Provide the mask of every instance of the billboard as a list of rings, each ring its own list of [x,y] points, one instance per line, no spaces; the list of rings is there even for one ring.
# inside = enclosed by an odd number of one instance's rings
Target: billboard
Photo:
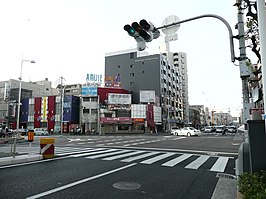
[[[117,76],[106,76],[105,79],[105,87],[110,87],[121,88],[121,78],[119,73]]]
[[[102,74],[87,74],[86,77],[87,84],[88,83],[100,85],[102,84],[103,76]]]
[[[82,86],[82,90],[81,93],[82,97],[97,96],[98,95],[97,88],[98,87],[86,86]]]
[[[156,102],[155,97],[155,91],[153,90],[140,90],[140,102],[143,103],[154,103]]]
[[[108,103],[111,104],[131,104],[131,94],[124,94],[112,93],[108,93]]]

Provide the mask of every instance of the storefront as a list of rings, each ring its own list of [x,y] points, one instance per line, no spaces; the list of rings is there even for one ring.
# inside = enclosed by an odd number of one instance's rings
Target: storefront
[[[120,117],[116,118],[112,117],[102,117],[100,118],[101,128],[101,132],[106,134],[111,133],[131,133],[132,131],[132,119],[127,117]]]

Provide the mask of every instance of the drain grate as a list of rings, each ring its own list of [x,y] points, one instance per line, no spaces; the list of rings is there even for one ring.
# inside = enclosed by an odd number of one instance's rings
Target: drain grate
[[[140,184],[132,182],[117,182],[119,183],[114,183],[113,186],[114,188],[124,190],[133,190],[138,189],[142,186]]]
[[[223,178],[232,179],[236,179],[236,176],[231,174],[221,173],[217,173],[216,177],[219,178]]]

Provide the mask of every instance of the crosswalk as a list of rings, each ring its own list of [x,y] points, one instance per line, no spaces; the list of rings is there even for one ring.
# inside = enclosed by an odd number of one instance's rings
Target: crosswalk
[[[146,165],[157,164],[161,165],[162,167],[166,167],[171,168],[181,166],[186,169],[190,169],[194,170],[199,169],[205,169],[214,172],[225,172],[227,166],[230,161],[234,162],[234,157],[219,156],[215,156],[196,154],[192,154],[186,153],[184,154],[175,152],[163,151],[139,150],[124,149],[114,148],[92,148],[70,147],[55,147],[55,156],[67,156],[73,158],[77,158],[82,157],[88,159],[100,159],[106,161],[117,161],[124,162],[128,163],[133,162]],[[19,154],[29,152],[29,148],[25,147],[18,147],[17,150]],[[39,153],[39,147],[31,147],[31,153]]]
[[[188,137],[184,137],[178,136],[180,137],[172,136],[164,136],[156,139],[138,138],[128,140],[128,139],[125,140],[122,138],[105,139],[97,138],[97,137],[93,139],[89,138],[90,139],[80,138],[69,138],[68,141],[69,139],[67,146],[84,145],[94,145],[98,147],[111,146],[120,146],[127,147],[134,146],[138,145],[151,144],[159,142],[168,140],[169,141],[174,141],[187,138]]]

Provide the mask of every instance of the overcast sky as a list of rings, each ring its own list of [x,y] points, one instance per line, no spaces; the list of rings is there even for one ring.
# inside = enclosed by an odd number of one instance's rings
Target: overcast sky
[[[158,27],[162,25],[162,21],[169,15],[176,15],[182,20],[204,14],[214,14],[219,15],[228,21],[236,35],[237,33],[234,27],[237,22],[237,8],[233,6],[234,0],[192,0],[188,1],[180,0],[136,0],[132,1],[118,0],[99,0],[95,1],[83,0],[0,0],[0,22],[1,26],[0,39],[0,51],[1,55],[0,62],[2,73],[0,81],[11,79],[18,79],[20,72],[20,64],[22,59],[33,59],[37,62],[33,64],[24,62],[22,80],[27,81],[35,81],[47,78],[54,83],[58,82],[59,77],[64,76],[66,84],[79,83],[86,83],[86,73],[104,74],[105,58],[105,53],[124,50],[136,47],[135,40],[127,35],[123,28],[125,24],[146,19]],[[178,31],[178,40],[170,44],[171,52],[187,52],[189,99],[189,104],[194,105],[203,105],[218,111],[230,111],[234,114],[242,108],[242,93],[239,67],[234,65],[230,59],[229,35],[227,29],[223,23],[213,18],[204,18],[182,24]],[[163,33],[161,37],[147,44],[149,53],[154,54],[159,53],[159,46],[164,40]],[[239,56],[238,41],[235,39],[236,55]]]

